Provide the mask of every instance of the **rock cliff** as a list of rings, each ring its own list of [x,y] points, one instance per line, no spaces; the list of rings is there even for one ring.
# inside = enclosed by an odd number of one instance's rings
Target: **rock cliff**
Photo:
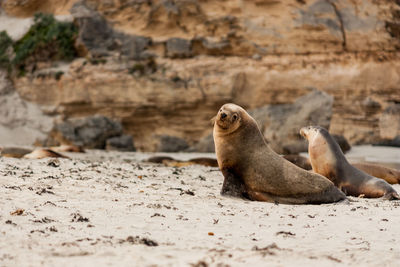
[[[8,16],[28,17],[38,11],[51,12],[55,14],[69,14],[79,29],[76,44],[79,57],[70,62],[36,62],[25,76],[13,77],[14,88],[21,98],[42,107],[43,113],[65,119],[100,114],[121,121],[126,134],[134,135],[135,145],[139,150],[156,150],[160,145],[160,136],[171,136],[181,138],[191,145],[211,133],[210,120],[225,102],[234,102],[250,110],[268,104],[287,104],[316,89],[334,97],[330,131],[335,134],[343,134],[352,144],[380,142],[383,137],[379,125],[382,112],[393,104],[400,103],[400,7],[396,1],[348,0],[257,0],[253,1],[163,0],[54,1],[18,1],[4,0],[2,6]]]

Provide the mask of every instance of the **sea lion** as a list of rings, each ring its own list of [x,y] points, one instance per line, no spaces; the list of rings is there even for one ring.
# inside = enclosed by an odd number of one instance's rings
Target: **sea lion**
[[[155,156],[151,157],[143,161],[146,162],[161,164],[164,164],[165,161],[174,161],[175,159],[171,157],[167,156]]]
[[[400,170],[398,170],[391,168],[370,163],[352,163],[351,165],[365,172],[366,173],[375,177],[383,179],[390,184],[396,184],[400,183]]]
[[[178,160],[168,156],[155,156],[147,159],[146,162],[156,163],[160,164],[164,164],[165,166],[174,167],[183,167],[193,165],[201,165],[209,167],[218,167],[218,164],[216,159],[204,157],[193,158],[186,161]]]
[[[49,149],[41,148],[37,148],[30,153],[23,156],[23,158],[32,159],[40,159],[48,157],[59,158],[57,157],[65,158],[69,158],[57,152],[53,151]]]
[[[188,161],[194,164],[201,165],[209,167],[218,167],[218,163],[216,159],[212,158],[203,157],[199,157],[197,158],[193,158]]]
[[[295,154],[291,154],[287,155],[284,155],[283,158],[291,162],[297,166],[301,168],[306,170],[310,170],[312,169],[310,161],[308,158]]]
[[[327,130],[322,127],[317,126],[301,127],[300,134],[307,139],[309,143],[308,150],[313,171],[326,177],[342,190],[346,195],[355,196],[363,196],[369,198],[383,197],[386,199],[399,199],[400,197],[396,191],[384,180],[374,177],[354,167],[348,162],[336,141],[332,137]]]
[[[82,146],[70,145],[59,145],[61,146],[56,146],[50,147],[51,150],[57,152],[72,152],[85,153],[85,151]]]
[[[218,164],[224,178],[221,194],[261,201],[276,202],[288,204],[315,204],[336,202],[345,199],[345,195],[326,178],[320,175],[301,169],[277,154],[268,146],[255,120],[242,108],[234,104],[225,104],[219,110],[215,120],[213,134]]]
[[[351,163],[351,165],[355,167],[372,176],[382,179],[386,181],[390,184],[400,184],[400,170],[379,165],[371,163],[363,162],[359,162],[357,163]],[[292,154],[288,155],[285,155],[282,157],[291,162],[301,168],[308,170],[312,170],[311,164],[308,158],[299,155]],[[342,150],[343,152],[343,147]]]
[[[2,148],[0,155],[4,157],[22,158],[25,155],[32,152],[32,149],[29,149],[17,147],[6,147]]]

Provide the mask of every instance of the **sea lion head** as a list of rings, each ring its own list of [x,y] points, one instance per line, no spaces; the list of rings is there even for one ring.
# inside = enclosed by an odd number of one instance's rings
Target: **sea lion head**
[[[242,107],[229,103],[229,104],[225,104],[221,107],[216,116],[215,121],[214,127],[220,132],[222,133],[229,134],[234,132],[239,129],[242,124],[243,117],[247,114]]]
[[[300,130],[300,135],[301,135],[306,139],[309,141],[313,140],[314,138],[320,134],[325,135],[326,132],[327,134],[327,130],[322,127],[318,126],[309,126],[305,127],[302,127]]]

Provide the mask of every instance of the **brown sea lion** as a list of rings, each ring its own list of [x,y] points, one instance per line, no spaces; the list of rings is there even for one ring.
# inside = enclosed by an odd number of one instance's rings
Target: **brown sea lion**
[[[82,146],[70,145],[59,145],[61,146],[56,146],[50,147],[51,150],[57,152],[74,152],[85,153],[85,151]]]
[[[400,197],[396,191],[385,181],[372,176],[354,167],[348,162],[337,143],[325,128],[317,126],[310,126],[308,127],[304,127],[300,130],[300,134],[307,139],[309,143],[308,150],[313,171],[326,177],[332,181],[337,186],[347,195],[354,196],[362,196],[372,198],[383,197],[387,199],[399,199]]]
[[[23,156],[23,158],[32,159],[40,159],[48,157],[59,158],[57,157],[65,158],[69,158],[57,152],[53,151],[49,149],[43,148],[37,148],[30,153]]]
[[[32,152],[32,149],[29,149],[17,147],[6,147],[2,148],[0,155],[6,157],[21,158],[25,155]]]
[[[174,161],[175,159],[171,157],[167,156],[154,156],[149,158],[145,160],[144,161],[144,162],[148,162],[152,163],[163,164],[165,160],[166,161]]]
[[[283,158],[291,162],[297,166],[303,169],[307,170],[311,170],[312,168],[310,161],[308,158],[295,154],[290,154],[288,155],[284,155]]]
[[[372,176],[382,179],[386,180],[390,184],[400,184],[400,170],[383,166],[376,164],[364,162],[360,162],[358,163],[351,163],[351,165],[357,168]],[[297,166],[306,170],[312,170],[311,163],[308,158],[299,155],[293,154],[285,155],[282,157],[291,162]],[[342,150],[343,152],[343,147]]]
[[[210,158],[205,157],[193,158],[187,161],[178,160],[168,156],[155,156],[147,159],[146,162],[156,163],[160,164],[164,164],[165,166],[174,167],[183,167],[193,165],[201,165],[211,167],[218,167],[218,164],[216,159]]]
[[[370,163],[352,163],[351,165],[363,171],[368,174],[378,178],[384,179],[386,181],[390,184],[396,184],[400,183],[400,170],[398,170],[391,168]]]
[[[226,104],[221,107],[216,117],[213,133],[218,164],[224,178],[221,194],[225,195],[248,198],[252,200],[275,202],[290,204],[313,204],[337,202],[346,198],[344,194],[330,181],[323,176],[301,169],[275,153],[266,143],[255,120],[242,108],[234,104]]]
[[[193,158],[188,161],[194,164],[206,166],[211,167],[218,167],[218,163],[216,159],[212,158],[203,157],[199,157],[197,158]]]

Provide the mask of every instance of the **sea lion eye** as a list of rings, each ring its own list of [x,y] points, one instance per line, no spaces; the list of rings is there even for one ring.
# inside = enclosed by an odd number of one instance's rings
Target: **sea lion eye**
[[[235,114],[232,116],[234,121],[237,119],[237,115]]]

